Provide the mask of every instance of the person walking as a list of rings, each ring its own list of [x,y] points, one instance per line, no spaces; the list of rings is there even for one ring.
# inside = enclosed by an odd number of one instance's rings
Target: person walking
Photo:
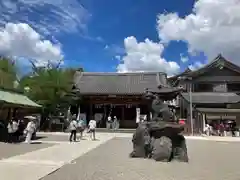
[[[109,115],[107,119],[107,121],[106,126],[109,131],[112,127],[112,119],[110,115]]]
[[[14,136],[13,138],[14,134],[13,125],[13,121],[11,120],[8,124],[7,128],[8,132],[8,136],[7,141],[9,143],[13,143],[13,140]]]
[[[35,119],[31,119],[28,123],[26,129],[25,130],[26,136],[25,143],[28,143],[28,145],[31,141],[33,133],[36,131],[36,126]]]
[[[77,142],[76,141],[76,137],[77,129],[78,125],[76,120],[75,119],[74,117],[70,123],[69,127],[70,131],[70,135],[69,140],[71,143],[73,138],[73,141]]]
[[[19,120],[18,125],[18,132],[17,130],[18,137],[18,141],[21,142],[21,141],[24,136],[24,131],[25,127],[24,122],[23,120]]]
[[[114,130],[118,130],[119,128],[119,121],[115,115],[113,121],[113,126]]]
[[[206,124],[204,128],[204,134],[208,136],[210,136],[210,128],[209,124]]]
[[[224,136],[225,134],[224,135],[225,128],[223,123],[221,122],[219,126],[220,134],[220,136]]]
[[[232,122],[230,128],[231,126],[231,132],[233,137],[237,136],[236,135],[235,133],[236,129],[236,121],[234,121]]]
[[[83,119],[80,119],[78,123],[78,127],[80,134],[80,138],[81,140],[83,136],[83,132],[85,128],[84,121]]]
[[[91,121],[90,119],[89,126],[88,124],[89,128],[90,137],[92,140],[96,140],[96,135],[95,137],[96,130],[96,126],[97,124],[95,120],[93,118]]]
[[[17,142],[19,138],[18,137],[18,133],[19,125],[16,119],[14,118],[12,121],[13,135],[13,142],[16,143]]]

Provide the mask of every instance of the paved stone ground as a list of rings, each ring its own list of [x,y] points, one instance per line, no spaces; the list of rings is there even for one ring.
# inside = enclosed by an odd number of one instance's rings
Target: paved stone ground
[[[44,148],[46,148],[51,146],[54,144],[47,144],[43,143],[39,144],[23,144],[25,143],[17,144],[12,144],[0,143],[0,160],[3,159],[18,155],[23,154],[37,150]]]
[[[61,168],[57,171],[41,179],[44,180],[160,180],[158,179],[165,180],[239,180],[240,178],[239,164],[240,160],[239,151],[240,147],[240,143],[234,142],[217,142],[211,141],[187,140],[188,147],[188,151],[190,159],[190,163],[181,163],[177,162],[165,163],[156,162],[152,160],[144,159],[131,159],[127,156],[132,151],[131,138],[115,138],[91,151],[75,160],[74,163],[66,165]]]
[[[60,136],[62,135],[40,135],[37,137],[41,137],[35,141],[39,141],[43,142],[48,141],[60,141],[58,142],[64,141],[68,141],[68,137],[69,139],[68,135]]]
[[[54,143],[65,143],[69,141],[69,133],[61,133],[57,134],[51,133],[38,133],[37,135],[38,139],[35,141],[33,142]],[[130,133],[98,133],[97,131],[96,136],[97,140],[99,137],[101,140],[102,135],[114,136],[121,137],[132,137],[132,134]],[[90,134],[84,132],[83,137],[81,141],[90,140]],[[77,139],[81,136],[79,135],[81,134],[77,133]]]
[[[66,135],[65,137],[65,141],[55,141],[54,137],[58,137],[56,136],[52,137],[53,141],[42,140],[43,144],[49,144],[51,147],[39,149],[31,152],[26,153],[4,159],[0,159],[0,174],[1,178],[8,180],[19,180],[19,174],[21,174],[21,179],[28,180],[38,180],[43,177],[50,173],[55,171],[63,166],[63,165],[71,163],[71,161],[79,157],[95,148],[111,139],[116,135],[112,134],[98,134],[98,141],[84,140],[79,142],[73,143],[68,142]],[[33,144],[28,144],[29,148],[35,145]],[[18,144],[15,146],[20,146],[23,144]]]

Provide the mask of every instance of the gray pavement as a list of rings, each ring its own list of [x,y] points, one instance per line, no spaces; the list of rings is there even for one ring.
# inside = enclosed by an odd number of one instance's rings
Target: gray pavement
[[[0,160],[0,174],[2,179],[11,180],[19,180],[19,174],[21,174],[21,179],[28,180],[38,180],[46,175],[55,171],[65,165],[70,163],[74,160],[102,144],[113,138],[115,134],[98,134],[98,139],[100,140],[95,141],[89,140],[89,139],[74,143],[75,142],[71,143],[67,141],[42,141],[44,145],[47,143],[54,146],[46,148],[39,149],[34,151],[23,154]],[[33,144],[27,144],[30,147],[35,145]],[[15,146],[20,146],[23,144],[18,144]]]
[[[55,172],[41,179],[46,180],[160,180],[158,179],[165,180],[239,180],[240,178],[239,164],[240,160],[239,152],[240,148],[240,143],[234,142],[219,142],[211,141],[191,140],[187,140],[188,150],[190,161],[189,163],[182,163],[176,162],[166,163],[162,163],[147,159],[130,159],[128,156],[132,149],[131,138],[119,138],[117,137],[103,144],[78,158],[72,163],[64,166]]]
[[[51,146],[54,144],[43,144],[45,143],[37,144],[26,144],[22,143],[18,144],[12,144],[0,143],[0,160],[3,159],[18,155],[23,154],[34,151],[44,148],[46,148]]]
[[[61,141],[59,142],[64,141],[68,141],[69,139],[70,138],[66,135],[64,136],[56,135],[42,135],[38,136],[41,137],[35,141],[39,141],[43,142],[48,141]]]

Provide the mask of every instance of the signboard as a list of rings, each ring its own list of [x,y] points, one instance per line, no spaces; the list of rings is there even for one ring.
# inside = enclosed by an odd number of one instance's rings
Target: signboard
[[[236,119],[236,116],[232,116],[224,115],[220,116],[222,115],[219,116],[215,115],[216,116],[212,115],[206,115],[206,118],[210,120],[222,120],[223,119],[227,120],[230,119],[228,120]]]
[[[140,121],[140,108],[136,108],[136,123],[139,123]]]

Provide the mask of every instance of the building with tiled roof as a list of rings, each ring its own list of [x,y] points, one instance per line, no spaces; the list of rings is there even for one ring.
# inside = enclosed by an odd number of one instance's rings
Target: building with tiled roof
[[[225,59],[222,55],[218,55],[214,60],[210,62],[206,65],[199,69],[194,71],[186,71],[178,75],[169,78],[169,82],[173,85],[185,87],[185,92],[182,93],[179,103],[180,107],[180,111],[179,116],[182,118],[186,118],[190,125],[190,110],[189,106],[190,102],[190,99],[192,99],[193,108],[194,130],[196,132],[204,131],[203,130],[205,123],[209,123],[213,121],[218,122],[226,120],[236,120],[240,127],[240,110],[235,107],[239,107],[240,99],[239,92],[240,94],[240,67]]]
[[[141,114],[149,116],[149,110],[148,106],[146,102],[142,97],[146,89],[156,92],[160,94],[164,94],[164,98],[167,100],[172,99],[179,93],[179,89],[169,86],[167,81],[167,77],[165,73],[157,72],[126,73],[108,73],[82,72],[78,71],[80,72],[76,72],[74,79],[75,85],[79,92],[82,97],[81,112],[86,119],[98,118],[100,127],[105,127],[107,116],[116,116],[120,121],[120,128],[135,128],[137,124],[136,123],[136,109],[139,109]]]

